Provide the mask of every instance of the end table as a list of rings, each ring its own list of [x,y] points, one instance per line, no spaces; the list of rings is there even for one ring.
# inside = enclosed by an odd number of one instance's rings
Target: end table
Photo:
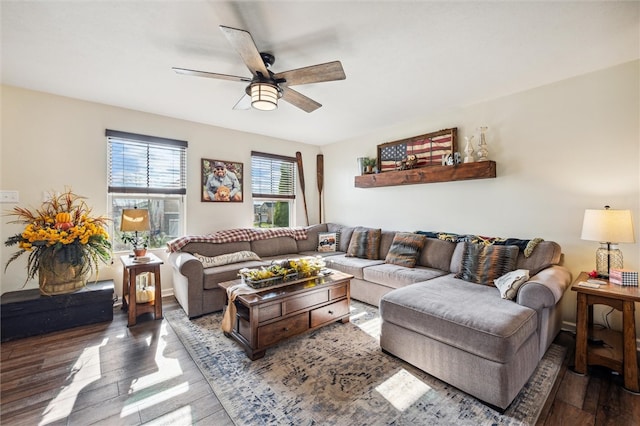
[[[599,288],[580,287],[579,282],[585,282],[590,278],[586,272],[582,272],[574,282],[571,289],[577,292],[576,347],[574,371],[580,374],[586,374],[588,365],[592,364],[604,366],[620,373],[624,378],[624,389],[636,393],[640,392],[640,385],[638,381],[638,369],[636,348],[635,309],[634,302],[640,302],[640,287],[621,286],[611,283],[601,284]],[[603,304],[621,311],[623,315],[623,328],[622,332],[609,329],[597,330],[593,327],[593,304]],[[595,343],[588,343],[588,336],[593,338]]]
[[[163,318],[162,309],[161,277],[160,270],[163,261],[155,255],[151,253],[146,254],[151,260],[147,262],[137,262],[134,257],[128,255],[124,255],[120,257],[123,267],[123,297],[122,310],[128,310],[128,326],[130,327],[136,324],[137,320],[137,316],[147,312],[153,312],[156,320]],[[140,273],[151,272],[154,274],[155,298],[154,302],[144,303],[136,303],[136,278]]]

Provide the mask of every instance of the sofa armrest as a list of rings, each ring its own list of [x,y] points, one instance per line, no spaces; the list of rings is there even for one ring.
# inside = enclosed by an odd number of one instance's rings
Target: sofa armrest
[[[569,287],[571,283],[571,274],[567,268],[558,265],[554,265],[543,270],[529,279],[527,282],[520,287],[516,300],[518,304],[529,307],[537,311],[554,306],[560,301],[564,293]]]
[[[191,318],[204,314],[203,305],[204,289],[203,284],[204,280],[203,267],[202,263],[191,254],[187,252],[178,251],[169,254],[166,262],[172,266],[174,295],[190,319]]]
[[[203,273],[203,267],[202,263],[194,256],[191,253],[178,251],[169,254],[167,261],[168,263],[183,275],[187,277],[194,276],[201,276]]]

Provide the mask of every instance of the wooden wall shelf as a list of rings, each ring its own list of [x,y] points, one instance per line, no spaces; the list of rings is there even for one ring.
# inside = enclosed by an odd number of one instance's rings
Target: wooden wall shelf
[[[401,171],[396,171],[374,174],[367,174],[355,177],[355,187],[364,188],[429,183],[446,182],[453,181],[479,179],[496,178],[496,163],[493,161],[478,162],[461,164],[453,166],[431,166]]]

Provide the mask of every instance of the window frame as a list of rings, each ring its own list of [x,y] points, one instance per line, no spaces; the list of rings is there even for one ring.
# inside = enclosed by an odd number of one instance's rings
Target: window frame
[[[160,235],[171,230],[167,223],[166,215],[177,214],[178,218],[177,235],[168,236],[162,239],[177,237],[184,234],[186,229],[187,159],[187,152],[188,142],[184,141],[106,129],[105,134],[107,141],[107,177],[108,181],[107,200],[113,220],[111,226],[112,243],[114,248],[114,253],[124,251],[120,236],[117,214],[122,208],[145,207],[150,208],[150,217],[154,216],[153,204],[161,201],[166,208],[166,201],[175,200],[178,204],[177,212],[167,212],[163,210],[164,217],[155,221],[156,229],[150,230]],[[139,178],[141,170],[144,178],[134,182],[127,174],[127,158],[120,158],[121,162],[115,161],[113,155],[116,144],[123,145],[123,157],[125,157],[127,145],[130,149],[128,155],[147,152],[142,165],[137,164],[131,170],[138,173]],[[165,174],[152,174],[153,168],[171,167],[175,168],[176,163],[180,166],[176,169]],[[159,245],[150,245],[155,240],[151,237],[148,249],[156,249],[164,247],[165,240]],[[130,181],[136,183],[146,180],[146,185],[131,185]],[[129,203],[117,200],[140,200],[135,203]],[[163,155],[162,148],[166,148],[169,152],[168,156]],[[169,185],[162,185],[163,177],[166,182],[168,176]],[[152,186],[151,182],[161,182],[159,186]],[[118,171],[114,173],[114,165]],[[171,161],[166,162],[167,158]],[[153,150],[155,155],[151,154]]]
[[[257,204],[264,205],[264,203],[286,203],[288,206],[288,223],[287,227],[295,226],[296,222],[295,211],[296,202],[297,163],[296,158],[281,155],[252,151],[251,154],[251,185],[253,204],[253,218],[252,222],[254,227],[260,227],[259,224],[264,223],[271,223],[272,227],[279,227],[274,224],[273,215],[270,222],[261,222],[256,220],[259,213],[257,213]],[[262,169],[264,172],[267,163],[271,162],[269,169],[270,182],[267,186],[271,188],[271,191],[258,191],[254,180],[257,172],[255,160],[263,162]],[[281,190],[272,190],[276,187],[281,187],[282,181],[274,181],[273,172],[284,164],[288,165],[291,176],[288,180],[284,193],[275,193]],[[259,186],[259,190],[264,189],[266,186]]]

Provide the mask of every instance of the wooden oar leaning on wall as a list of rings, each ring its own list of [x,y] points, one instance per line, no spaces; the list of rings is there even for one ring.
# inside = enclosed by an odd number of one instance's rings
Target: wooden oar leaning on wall
[[[318,153],[317,158],[317,185],[319,193],[319,213],[318,222],[323,224],[323,212],[322,210],[323,192],[324,168],[323,155]]]
[[[296,152],[296,159],[300,184],[301,192],[302,190],[304,208],[306,221],[306,224],[309,225],[309,219],[306,200],[305,187],[304,173],[302,156],[301,152]]]

